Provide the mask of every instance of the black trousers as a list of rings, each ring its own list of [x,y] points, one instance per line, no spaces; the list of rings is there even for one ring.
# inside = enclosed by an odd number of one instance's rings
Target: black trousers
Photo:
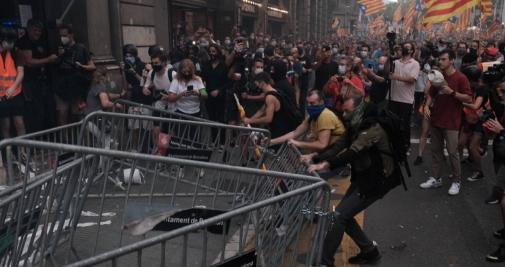
[[[54,115],[55,113],[55,107],[53,95],[49,88],[49,86],[45,80],[36,79],[31,81],[27,79],[23,83],[23,93],[25,98],[24,113],[24,117],[26,132],[30,133],[47,129],[56,126]]]
[[[413,104],[403,103],[402,102],[390,101],[389,103],[389,107],[390,111],[396,114],[401,119],[402,123],[402,129],[399,129],[402,131],[404,139],[405,139],[405,144],[408,144],[408,147],[410,147],[410,139],[411,133],[410,129],[411,119],[413,108]]]
[[[356,244],[363,252],[367,252],[373,249],[374,247],[373,241],[368,238],[360,226],[354,218],[355,216],[378,200],[381,196],[363,198],[358,193],[358,187],[353,183],[351,183],[343,198],[332,215],[330,225],[325,237],[323,248],[322,262],[321,263],[327,266],[334,266],[334,256],[343,238],[344,232],[347,233]]]

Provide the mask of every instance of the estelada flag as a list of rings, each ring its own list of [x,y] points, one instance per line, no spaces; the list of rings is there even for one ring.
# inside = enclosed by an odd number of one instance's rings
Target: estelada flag
[[[399,23],[402,18],[402,6],[400,3],[394,12],[393,17],[393,23]]]
[[[423,22],[425,24],[434,24],[440,22],[445,21],[452,17],[457,16],[461,14],[466,10],[475,6],[479,3],[479,0],[429,0],[426,2],[427,10]]]

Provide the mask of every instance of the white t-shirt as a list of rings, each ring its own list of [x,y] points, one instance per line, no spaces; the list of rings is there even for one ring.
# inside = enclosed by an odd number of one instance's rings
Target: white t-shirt
[[[411,83],[407,83],[402,81],[392,80],[391,89],[391,100],[393,101],[410,104],[414,104],[414,94],[416,86],[416,82]],[[394,62],[395,66],[394,73],[402,77],[407,76],[413,77],[417,80],[420,70],[420,66],[418,62],[414,59],[410,59],[404,63],[402,60],[395,60]]]
[[[155,90],[162,91],[166,94],[168,93],[171,85],[170,79],[168,75],[174,78],[177,72],[173,71],[169,74],[168,71],[173,67],[170,65],[168,65],[162,75],[156,73],[153,80]],[[159,109],[163,109],[170,112],[174,112],[176,108],[175,103],[172,103],[166,100],[159,100],[154,103],[154,107]],[[148,74],[144,87],[151,87],[151,77],[153,70],[151,70]]]
[[[181,112],[187,114],[194,114],[200,112],[200,97],[193,95],[191,96],[187,96],[179,98],[176,103],[176,109]],[[174,79],[171,84],[169,92],[177,94],[187,91],[189,86],[193,86],[193,91],[200,92],[198,91],[205,88],[205,87],[200,77],[196,77],[198,78],[193,79],[188,82],[182,80]]]

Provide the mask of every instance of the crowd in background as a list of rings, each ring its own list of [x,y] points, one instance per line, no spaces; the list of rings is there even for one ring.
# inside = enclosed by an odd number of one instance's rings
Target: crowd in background
[[[106,67],[95,66],[91,52],[76,40],[70,25],[59,26],[60,46],[53,54],[39,39],[44,30],[41,22],[29,20],[25,35],[19,40],[15,29],[0,27],[0,122],[2,139],[76,121],[93,111],[120,106],[113,101],[122,98],[168,111],[230,124],[247,124],[271,130],[273,147],[287,141],[303,151],[302,160],[313,162],[312,170],[322,170],[336,162],[330,159],[343,150],[346,135],[361,123],[356,114],[367,114],[369,105],[374,105],[377,110],[389,110],[400,118],[404,142],[408,151],[411,147],[411,128],[419,128],[421,134],[414,165],[424,164],[426,140],[431,137],[431,176],[419,186],[425,190],[442,186],[441,170],[447,156],[450,169],[450,195],[459,195],[465,175],[467,181],[474,182],[496,174],[484,173],[482,167],[483,156],[487,153],[488,141],[493,140],[493,160],[496,172],[505,161],[505,69],[504,65],[505,40],[439,39],[421,42],[401,39],[389,34],[382,40],[361,40],[354,36],[319,42],[289,38],[279,38],[259,33],[244,33],[237,30],[222,40],[215,40],[211,30],[201,26],[192,37],[177,35],[176,45],[171,50],[156,44],[149,48],[149,59],[146,63],[140,58],[138,48],[129,43],[123,47],[121,69],[124,80],[119,84],[112,81]],[[362,236],[359,244],[363,254],[352,262],[373,261],[376,245]],[[504,179],[498,179],[490,197],[484,201],[493,204],[503,202]],[[491,261],[505,261],[504,249],[487,256]],[[470,164],[474,172],[467,174],[461,172],[461,164]],[[241,116],[236,100],[245,107],[245,116]],[[505,229],[494,234],[505,240]],[[145,110],[138,110],[143,114],[162,116]],[[360,208],[367,208],[375,199]],[[341,173],[350,172],[345,167]],[[331,239],[338,245],[340,240]]]

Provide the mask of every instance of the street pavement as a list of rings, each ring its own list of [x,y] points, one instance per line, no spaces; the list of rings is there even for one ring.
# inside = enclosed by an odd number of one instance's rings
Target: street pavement
[[[473,172],[469,165],[462,164],[463,183],[461,193],[456,196],[450,196],[447,192],[450,186],[450,181],[447,177],[448,165],[445,169],[444,186],[437,189],[420,189],[419,184],[425,181],[431,171],[431,156],[429,143],[424,156],[424,164],[417,166],[411,165],[417,154],[417,144],[413,144],[410,159],[412,177],[406,179],[408,191],[399,186],[364,212],[364,228],[369,237],[378,243],[382,256],[378,266],[498,266],[501,265],[485,262],[485,256],[496,249],[500,241],[495,239],[492,235],[493,231],[503,227],[499,205],[490,205],[483,203],[495,182],[495,177],[492,165],[492,151],[483,159],[485,179],[475,182],[469,182],[465,179]],[[357,249],[351,244],[344,242],[342,250],[347,246],[355,253]],[[346,261],[341,257],[338,267],[344,265]],[[505,180],[504,173],[499,173],[500,178]]]

